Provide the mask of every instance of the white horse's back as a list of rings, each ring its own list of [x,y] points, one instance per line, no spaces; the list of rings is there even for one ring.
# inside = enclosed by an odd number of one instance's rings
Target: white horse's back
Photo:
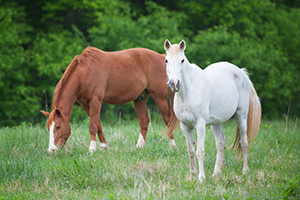
[[[204,71],[208,78],[214,81],[214,83],[218,85],[222,85],[223,87],[227,87],[231,86],[227,84],[234,84],[238,87],[240,86],[246,89],[246,90],[250,90],[250,86],[248,86],[250,82],[250,80],[245,69],[241,69],[236,66],[235,65],[228,62],[219,62],[212,64],[205,68]]]
[[[226,62],[219,62],[210,65],[203,70],[205,75],[210,82],[211,95],[210,98],[210,120],[206,123],[210,124],[214,124],[227,121],[229,119],[235,114],[237,110],[242,108],[246,108],[249,103],[250,88],[251,82],[247,75],[245,71],[230,63]]]

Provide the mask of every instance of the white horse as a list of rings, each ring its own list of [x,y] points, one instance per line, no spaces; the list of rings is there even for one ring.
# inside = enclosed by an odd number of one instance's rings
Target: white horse
[[[259,99],[251,81],[250,80],[245,69],[241,69],[234,65],[227,62],[221,62],[212,64],[203,70],[196,65],[189,63],[184,53],[186,45],[183,39],[179,44],[172,45],[168,39],[164,43],[164,47],[166,51],[166,56],[165,61],[169,87],[175,92],[174,105],[175,114],[179,121],[181,129],[186,136],[192,176],[197,174],[195,157],[194,138],[193,130],[195,127],[197,134],[197,149],[196,153],[199,163],[199,174],[198,178],[200,182],[204,182],[205,176],[203,165],[204,155],[205,126],[210,125],[215,137],[217,152],[217,156],[213,176],[221,173],[223,165],[223,158],[225,147],[225,138],[222,129],[221,123],[225,122],[236,115],[237,123],[237,132],[234,147],[239,143],[238,150],[243,152],[243,175],[248,171],[247,154],[251,139],[255,138],[259,129],[261,118],[261,107]],[[165,133],[170,133],[178,126],[178,122],[172,124]]]

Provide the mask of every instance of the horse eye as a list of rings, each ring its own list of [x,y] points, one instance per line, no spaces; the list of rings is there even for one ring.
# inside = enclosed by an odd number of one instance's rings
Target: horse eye
[[[181,62],[182,64],[184,61],[184,59],[182,59]]]
[[[57,126],[56,128],[58,131],[61,127],[62,126]]]
[[[169,60],[165,59],[165,62],[168,63],[168,61]]]

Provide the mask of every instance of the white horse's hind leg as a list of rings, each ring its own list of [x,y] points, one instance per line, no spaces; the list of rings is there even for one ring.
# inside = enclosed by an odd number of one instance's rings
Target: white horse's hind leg
[[[243,174],[246,174],[249,170],[247,160],[248,145],[247,130],[247,117],[244,115],[237,113],[237,120],[240,136],[240,142],[243,153]]]
[[[176,146],[175,139],[169,139],[169,145],[171,148]]]
[[[182,123],[180,123],[181,130],[182,130],[186,138],[187,143],[187,147],[188,153],[190,160],[190,171],[192,176],[195,177],[197,173],[196,164],[195,156],[194,139],[193,129],[191,129],[186,126]]]
[[[199,176],[198,178],[201,184],[205,179],[204,166],[204,164],[203,166],[204,158],[204,151],[205,133],[205,124],[204,120],[200,119],[197,123],[195,127],[197,132],[197,150],[196,155],[198,159],[199,163]]]
[[[211,128],[214,134],[215,138],[216,146],[217,150],[217,154],[215,166],[213,175],[211,176],[215,176],[221,173],[222,172],[223,164],[223,159],[225,147],[225,143],[226,143],[225,137],[222,130],[222,125],[220,124],[216,124],[218,125],[212,125]]]

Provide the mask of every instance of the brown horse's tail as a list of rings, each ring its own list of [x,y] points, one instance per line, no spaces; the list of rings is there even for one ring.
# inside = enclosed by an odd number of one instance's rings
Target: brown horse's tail
[[[261,121],[261,106],[259,98],[254,88],[252,82],[251,85],[251,90],[249,102],[249,109],[247,119],[247,130],[248,146],[248,150],[249,148],[252,140],[253,138],[254,140],[258,133]],[[238,125],[237,127],[237,131],[235,140],[234,144],[232,148],[235,148],[239,143],[237,150],[240,156],[242,150],[240,142],[240,135]]]
[[[170,119],[167,125],[167,129],[162,133],[164,135],[163,138],[167,136],[171,138],[172,139],[174,131],[175,131],[179,124],[179,121],[176,116],[174,112],[173,104],[174,102],[174,97],[175,93],[171,91],[170,92],[170,100],[169,98],[170,104]]]

